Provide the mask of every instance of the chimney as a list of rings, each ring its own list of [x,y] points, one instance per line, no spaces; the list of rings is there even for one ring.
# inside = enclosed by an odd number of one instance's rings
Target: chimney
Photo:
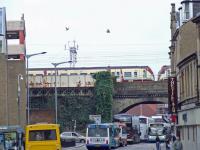
[[[174,33],[175,33],[177,28],[177,24],[175,23],[177,23],[176,14],[177,14],[175,10],[175,5],[173,2],[171,5],[172,7],[170,15],[171,17],[171,23],[170,27],[171,31],[171,40],[173,37]]]

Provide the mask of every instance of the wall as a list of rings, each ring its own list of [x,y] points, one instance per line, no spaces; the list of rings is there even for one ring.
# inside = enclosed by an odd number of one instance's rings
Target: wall
[[[4,54],[0,53],[0,125],[7,125],[8,121],[7,119],[6,106],[5,106],[7,98],[7,67],[6,58]]]
[[[193,150],[198,149],[200,148],[200,144],[199,140],[200,136],[200,118],[198,117],[193,117],[195,116],[199,116],[200,112],[200,109],[198,108],[194,109],[190,109],[183,111],[179,112],[178,114],[178,118],[179,126],[181,133],[180,137],[183,144],[183,148],[185,149],[189,149]],[[186,118],[185,120],[183,119],[184,117],[182,116],[186,116],[185,119]]]
[[[181,61],[193,53],[197,51],[197,29],[195,24],[190,21],[191,22],[188,22],[182,26],[180,27],[179,31],[179,35],[177,41],[177,47],[176,51],[177,51],[176,65]]]
[[[11,125],[15,125],[19,123],[18,120],[19,119],[18,112],[17,94],[17,85],[18,80],[17,78],[18,74],[22,74],[23,76],[23,80],[20,80],[21,92],[21,99],[20,103],[21,107],[20,106],[21,111],[20,115],[21,121],[20,123],[23,127],[26,123],[26,90],[25,83],[26,79],[25,72],[25,61],[19,60],[9,60],[8,63],[8,89],[9,89],[8,93],[9,119],[11,121],[9,121]]]

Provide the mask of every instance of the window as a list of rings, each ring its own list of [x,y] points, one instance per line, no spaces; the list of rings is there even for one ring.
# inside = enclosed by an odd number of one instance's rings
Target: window
[[[87,75],[87,73],[80,73],[80,75]]]
[[[195,129],[196,129],[194,125],[193,127],[193,141],[195,141]]]
[[[168,69],[167,72],[167,77],[169,77],[171,73],[170,74],[170,69]]]
[[[140,124],[147,124],[147,118],[139,118]]]
[[[189,4],[190,3],[185,3],[185,19],[190,19]]]
[[[132,77],[132,73],[130,72],[124,72],[124,77]]]
[[[134,77],[137,78],[137,72],[134,72]]]
[[[184,141],[184,127],[182,127],[182,138]]]
[[[76,133],[72,133],[72,137],[73,136],[77,137],[78,135]]]
[[[70,73],[70,75],[77,75],[77,73]]]
[[[61,73],[60,76],[68,76],[68,74],[66,73]]]
[[[1,8],[0,13],[0,34],[3,34],[3,29],[2,31],[3,27],[3,18],[2,20],[3,16],[3,11],[2,13],[3,10]]]
[[[30,131],[29,136],[29,140],[32,141],[39,141],[52,140],[56,140],[57,139],[56,136],[56,130],[33,130],[35,131]]]
[[[5,144],[6,149],[13,149],[13,144],[16,143],[17,139],[17,132],[6,132],[5,134],[4,132]]]
[[[187,127],[188,133],[188,141],[190,137],[189,136],[189,127]]]
[[[88,137],[107,137],[108,136],[107,129],[108,128],[102,128],[98,127],[96,128],[89,128],[88,131]]]
[[[143,78],[147,78],[147,71],[145,70],[143,70]]]
[[[71,133],[63,133],[64,136],[71,136]]]
[[[115,76],[115,72],[111,72],[112,76]]]
[[[3,44],[1,43],[3,43],[1,39],[0,41],[0,52],[2,52],[3,48]]]
[[[120,73],[118,71],[116,75],[118,78],[120,75]]]

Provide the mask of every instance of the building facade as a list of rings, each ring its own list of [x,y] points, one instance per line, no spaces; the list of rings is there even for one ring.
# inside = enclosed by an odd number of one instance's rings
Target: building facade
[[[5,12],[5,8],[0,8],[0,10],[4,11],[1,15],[4,14],[5,23],[0,23],[3,32],[1,34],[2,36],[0,40],[1,44],[0,59],[0,83],[1,81],[0,88],[0,125],[18,125],[25,126],[26,122],[26,91],[25,82],[26,78],[25,71],[26,68],[25,63],[25,22],[23,16],[20,21],[6,21]]]
[[[172,77],[176,77],[177,83],[176,81],[177,87],[177,102],[178,100],[177,109],[177,114],[178,118],[177,123],[177,133],[180,137],[183,144],[184,149],[200,150],[200,140],[199,142],[200,134],[200,124],[199,113],[200,115],[199,94],[200,90],[199,85],[200,81],[199,60],[199,38],[200,34],[199,29],[197,18],[200,11],[200,1],[188,1],[186,0],[181,2],[182,7],[179,8],[179,12],[176,12],[175,8],[175,4],[172,4],[171,17],[171,44],[169,53],[171,61],[171,69]]]

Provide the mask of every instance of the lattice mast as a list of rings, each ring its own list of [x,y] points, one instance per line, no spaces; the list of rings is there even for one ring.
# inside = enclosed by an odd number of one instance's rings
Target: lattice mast
[[[68,45],[69,49],[67,50],[69,50],[70,58],[71,64],[70,62],[70,67],[75,67],[75,65],[77,62],[77,56],[78,44],[76,44],[76,41],[70,42],[72,41],[68,41]]]

